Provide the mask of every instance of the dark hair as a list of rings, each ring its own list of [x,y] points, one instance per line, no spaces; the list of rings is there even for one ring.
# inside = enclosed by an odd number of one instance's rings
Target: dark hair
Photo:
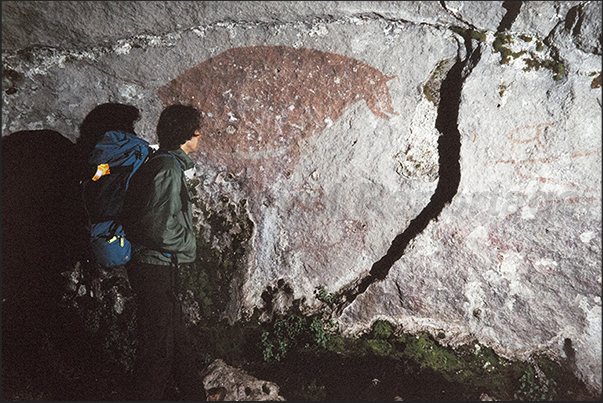
[[[106,132],[114,130],[135,134],[134,129],[134,124],[141,116],[139,109],[131,105],[116,103],[106,103],[97,106],[86,116],[79,128],[80,136],[77,141],[79,150],[86,159],[88,154],[101,139]]]
[[[195,135],[195,131],[200,128],[200,112],[192,106],[177,104],[166,107],[163,111],[160,116],[157,127],[157,135],[160,147],[167,150],[173,150],[178,148]]]

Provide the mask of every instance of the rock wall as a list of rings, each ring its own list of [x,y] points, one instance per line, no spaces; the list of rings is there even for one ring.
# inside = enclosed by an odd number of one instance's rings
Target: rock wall
[[[265,317],[288,310],[296,299],[308,313],[324,308],[315,291],[320,287],[341,297],[332,315],[344,335],[365,332],[376,319],[386,319],[406,332],[444,334],[442,344],[459,345],[476,339],[505,357],[524,359],[536,351],[571,360],[579,377],[600,392],[601,384],[601,2],[581,1],[545,2],[59,2],[2,2],[2,137],[21,130],[53,129],[75,142],[80,122],[93,107],[104,102],[130,103],[143,110],[136,131],[154,144],[156,119],[167,103],[193,103],[204,112],[203,148],[195,155],[198,198],[211,210],[219,210],[227,199],[255,224],[247,254],[232,283],[226,317],[232,321],[244,320],[258,307]],[[199,214],[199,229],[215,247],[227,247],[230,235],[212,239],[207,220]]]

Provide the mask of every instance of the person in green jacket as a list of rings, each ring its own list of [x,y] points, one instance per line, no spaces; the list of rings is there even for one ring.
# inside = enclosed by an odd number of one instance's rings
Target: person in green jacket
[[[192,219],[192,208],[183,172],[195,166],[189,155],[197,150],[199,143],[200,112],[192,106],[170,105],[161,112],[157,127],[157,134],[160,148],[135,172],[130,181],[124,205],[123,223],[126,234],[133,246],[133,256],[128,265],[128,275],[132,288],[137,295],[138,349],[133,373],[132,396],[133,400],[162,400],[171,374],[175,380],[184,400],[207,400],[197,364],[195,351],[183,320],[181,306],[178,299],[178,266],[183,263],[193,263],[196,258],[196,242]]]

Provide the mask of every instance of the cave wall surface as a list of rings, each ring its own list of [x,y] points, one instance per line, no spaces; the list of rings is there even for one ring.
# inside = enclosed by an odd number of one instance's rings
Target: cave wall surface
[[[24,130],[53,129],[75,143],[80,122],[97,105],[108,101],[132,104],[143,110],[136,133],[156,144],[154,128],[164,106],[177,102],[196,104],[204,115],[202,147],[194,156],[198,196],[209,209],[219,209],[224,198],[242,207],[254,224],[245,261],[234,278],[226,316],[231,321],[245,320],[258,307],[265,316],[286,312],[297,299],[309,314],[324,306],[313,292],[319,287],[344,297],[332,314],[344,335],[367,331],[376,319],[386,319],[407,332],[445,334],[441,342],[452,346],[479,340],[507,358],[524,359],[536,351],[575,360],[575,371],[586,383],[601,391],[601,2],[580,1],[544,2],[187,2],[12,2],[2,2],[2,137]],[[199,215],[198,228],[213,246],[228,248],[228,236],[211,239],[210,225]]]

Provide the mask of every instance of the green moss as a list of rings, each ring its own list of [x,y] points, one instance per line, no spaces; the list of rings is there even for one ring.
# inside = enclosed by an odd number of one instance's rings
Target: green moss
[[[285,316],[278,318],[265,330],[261,333],[260,347],[265,361],[274,360],[279,361],[285,357],[290,351],[295,350],[313,348],[325,349],[330,343],[330,337],[328,330],[335,325],[331,322],[323,322],[317,317],[307,317],[297,314],[289,314]]]
[[[562,62],[550,59],[542,59],[533,51],[529,53],[529,57],[524,58],[523,60],[525,64],[524,71],[539,70],[543,68],[551,70],[553,73],[553,79],[557,81],[561,80],[566,76],[565,67]],[[495,34],[495,39],[493,42],[494,51],[500,53],[501,57],[500,64],[508,64],[512,58],[515,59],[528,53],[527,50],[513,51],[507,46],[513,43],[513,38],[507,34],[499,32]],[[540,53],[543,49],[543,44],[539,39],[536,44],[536,50]],[[519,38],[526,42],[531,42],[532,38],[524,35],[520,35]]]
[[[427,99],[428,100],[437,106],[438,98],[438,97],[429,86],[425,85],[423,88],[423,92],[425,96]]]
[[[514,58],[515,59],[516,59],[521,56],[528,52],[524,51],[526,50],[521,50],[523,51],[515,52],[511,52],[509,56]]]
[[[533,69],[537,71],[540,69],[541,65],[540,61],[534,56],[533,57],[524,59],[524,62],[526,66],[522,69],[525,71],[529,71]]]
[[[542,387],[538,388],[527,380],[527,386],[522,386],[522,376],[530,371],[531,364],[520,361],[512,362],[498,356],[492,349],[479,344],[462,346],[457,349],[442,346],[429,334],[414,335],[408,334],[393,338],[392,325],[385,321],[377,321],[372,332],[357,339],[334,336],[328,346],[329,350],[345,355],[355,354],[364,355],[371,354],[375,356],[416,363],[421,368],[436,372],[452,383],[460,383],[503,400],[511,400],[516,392],[518,397],[542,397],[542,393],[553,393],[549,390],[554,384],[552,379],[566,376],[558,363],[542,357],[540,365],[551,379],[548,385],[548,392]],[[378,327],[382,330],[375,331]]]
[[[410,335],[401,337],[399,340],[405,347],[403,351],[404,355],[420,363],[421,367],[428,367],[436,371],[449,375],[463,368],[462,361],[455,356],[451,350],[442,347],[437,344],[430,335],[425,334],[418,336],[414,336]]]
[[[486,36],[485,32],[474,30],[472,30],[471,33],[471,38],[477,40],[481,42],[485,42],[486,40]]]
[[[498,49],[495,45],[495,50],[501,55],[501,59],[500,64],[508,64],[509,60],[509,54],[511,53],[510,49],[507,48],[503,46],[498,46]]]
[[[427,377],[439,376],[451,384],[462,385],[465,390],[472,390],[487,394],[497,400],[592,400],[592,393],[569,371],[568,366],[542,355],[531,357],[530,361],[511,361],[498,356],[493,349],[475,342],[454,348],[444,346],[429,334],[404,334],[396,336],[394,326],[386,321],[376,321],[370,333],[347,338],[329,331],[333,326],[318,316],[304,316],[298,312],[292,312],[269,323],[259,324],[257,317],[247,324],[231,327],[221,323],[211,327],[203,339],[214,358],[227,358],[231,361],[252,359],[256,357],[266,365],[285,362],[288,356],[295,352],[295,357],[317,357],[318,363],[323,356],[331,360],[341,357],[342,363],[357,359],[383,360],[389,365],[398,362],[402,368],[409,368],[415,375]],[[315,374],[306,379],[308,396],[324,392],[318,379],[314,388],[310,381]]]
[[[451,59],[442,59],[436,66],[427,82],[423,87],[423,92],[427,100],[433,103],[437,108],[438,104],[439,106],[440,94],[439,94],[442,81],[445,79],[445,74],[446,74],[451,63]]]
[[[340,293],[336,292],[327,292],[324,286],[319,286],[314,290],[314,294],[317,299],[327,304],[331,308],[340,303],[342,297]]]
[[[538,70],[542,68],[550,70],[553,74],[553,79],[556,81],[562,80],[565,76],[565,67],[562,62],[556,60],[550,59],[542,59],[538,58],[535,54],[531,53],[531,57],[523,59],[526,66],[522,69],[525,71]]]
[[[376,339],[371,339],[367,341],[367,342],[372,352],[379,356],[389,356],[393,353],[394,349],[392,345],[388,341],[384,340]]]
[[[350,339],[348,339],[338,335],[333,335],[330,339],[326,347],[327,347],[328,350],[341,354],[350,349],[349,345],[351,344],[346,342]]]
[[[499,32],[495,34],[495,38],[493,42],[493,47],[496,52],[501,52],[505,45],[512,43],[512,37],[509,35],[502,33]]]
[[[463,28],[458,26],[453,26],[449,28],[454,32],[466,38],[468,38],[480,41],[480,42],[484,42],[486,40],[486,36],[485,32],[467,28]]]
[[[372,337],[376,339],[388,339],[393,333],[393,326],[387,321],[381,320],[377,320],[373,325],[372,333]]]
[[[551,70],[553,73],[558,74],[563,74],[564,72],[564,68],[563,64],[557,61],[550,59],[545,59],[545,60],[541,62],[542,66],[547,69]]]
[[[523,50],[516,52],[512,51],[507,45],[513,44],[513,39],[511,35],[505,34],[499,32],[495,34],[495,40],[493,41],[493,45],[494,51],[501,54],[501,64],[508,64],[511,58],[515,59],[521,56],[527,52]]]
[[[552,401],[556,394],[557,382],[553,379],[545,378],[541,380],[538,380],[533,368],[529,367],[527,371],[519,378],[519,385],[513,396],[516,401]]]
[[[466,35],[465,34],[466,29],[458,26],[451,26],[450,29],[454,32],[462,36]]]

